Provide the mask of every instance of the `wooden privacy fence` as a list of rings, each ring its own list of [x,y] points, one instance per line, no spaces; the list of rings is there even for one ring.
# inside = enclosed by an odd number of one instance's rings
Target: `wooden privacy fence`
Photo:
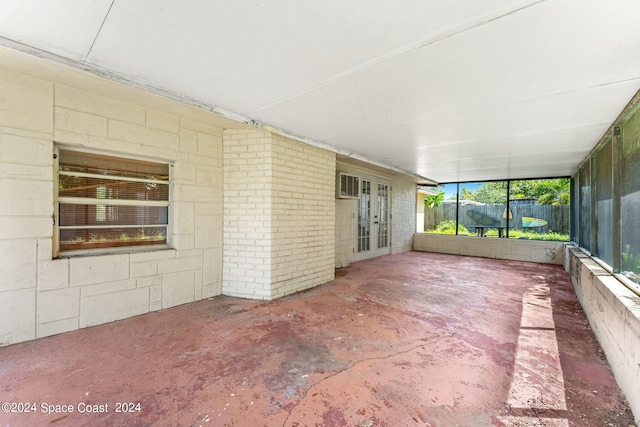
[[[570,205],[514,205],[510,207],[512,217],[509,221],[510,229],[533,231],[544,234],[551,231],[563,234],[570,234]],[[467,214],[468,211],[475,211],[500,221],[502,225],[507,225],[504,217],[506,205],[464,205],[459,207],[459,223],[471,231],[476,224]],[[456,219],[456,205],[447,204],[436,208],[425,208],[424,223],[425,230],[431,230],[444,221]],[[522,217],[529,217],[541,219],[547,222],[545,226],[530,228],[522,228]]]

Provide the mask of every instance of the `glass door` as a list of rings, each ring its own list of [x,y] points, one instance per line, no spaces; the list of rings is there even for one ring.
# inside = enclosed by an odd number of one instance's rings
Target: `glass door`
[[[358,204],[358,219],[357,224],[358,228],[357,233],[357,254],[370,251],[371,247],[371,181],[366,179],[361,179],[361,187],[360,198]]]
[[[390,213],[389,205],[390,187],[387,183],[377,182],[377,207],[376,214],[374,217],[374,222],[377,226],[377,243],[376,248],[378,252],[382,251],[383,252],[389,253],[390,249],[389,222],[389,211]],[[379,253],[375,255],[381,255],[385,253]]]
[[[361,175],[361,186],[360,197],[358,203],[358,213],[357,228],[354,261],[365,259],[390,253],[390,194],[391,188],[388,180],[371,176]]]

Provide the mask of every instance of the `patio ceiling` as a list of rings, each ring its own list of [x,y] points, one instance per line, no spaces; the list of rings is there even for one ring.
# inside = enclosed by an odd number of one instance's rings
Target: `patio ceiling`
[[[309,1],[275,0],[265,1],[155,0],[4,0],[0,6],[0,45],[60,62],[222,113],[228,117],[261,125],[335,151],[442,182],[453,181],[560,176],[572,174],[640,86],[640,3],[636,0],[468,0],[452,1],[398,0]]]

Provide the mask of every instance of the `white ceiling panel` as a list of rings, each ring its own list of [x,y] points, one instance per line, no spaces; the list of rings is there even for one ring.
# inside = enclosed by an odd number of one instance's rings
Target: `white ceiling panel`
[[[417,147],[421,150],[445,146],[449,150],[455,150],[458,146],[462,147],[469,141],[479,141],[484,143],[486,148],[490,148],[491,141],[501,140],[528,135],[535,135],[543,141],[546,134],[561,132],[566,133],[583,129],[604,129],[610,124],[627,101],[628,93],[634,93],[640,86],[640,79],[626,82],[565,93],[492,107],[439,113],[423,117],[422,119],[379,128],[371,128],[360,134],[353,134],[326,140],[330,144],[347,148],[351,143],[362,144],[369,144],[373,147],[380,146],[381,153],[390,140],[394,142],[394,148],[403,147]],[[586,147],[592,147],[595,141],[585,141],[581,144]],[[582,108],[589,104],[589,109]],[[402,135],[394,136],[399,131]]]
[[[112,0],[1,0],[0,5],[0,36],[33,47],[41,49],[75,60],[84,60],[89,52],[92,44],[99,32],[104,19],[112,3]]]
[[[306,141],[327,145],[342,153],[352,153],[389,166],[440,181],[540,177],[571,174],[640,87],[640,2],[636,0],[463,0],[454,2],[413,0],[296,1],[290,0],[251,1],[169,0],[4,0],[0,7],[0,44],[30,53],[28,46],[58,55],[58,60],[103,74],[106,69],[120,80],[195,104],[216,107]]]
[[[215,2],[200,0],[185,2],[144,0],[132,2],[120,1],[115,3],[89,58],[93,63],[141,78],[152,76],[155,84],[195,97],[214,99],[221,107],[245,114],[326,84],[394,54],[399,54],[435,39],[446,33],[499,15],[532,1],[511,2],[504,0],[458,4],[425,2],[420,0],[404,0],[392,5],[387,1],[348,2],[340,1],[304,2],[285,0],[274,0],[267,2]],[[144,19],[146,25],[139,25],[139,19]]]
[[[554,23],[549,30],[539,28],[531,35],[526,26],[540,26],[542,4],[525,10],[500,20],[415,51],[394,60],[369,68],[363,72],[252,114],[261,120],[300,133],[303,128],[307,136],[320,139],[333,139],[375,127],[384,127],[408,121],[420,120],[426,116],[515,103],[537,98],[547,98],[552,108],[553,101],[551,95],[607,85],[631,79],[640,80],[640,55],[625,56],[620,53],[617,46],[606,49],[602,47],[587,55],[575,53],[584,44],[602,43],[598,31],[591,37],[566,40],[562,22]],[[623,47],[622,52],[640,52],[640,31],[635,30],[635,48]],[[599,15],[595,9],[591,14]],[[543,113],[546,106],[541,105]]]
[[[508,178],[523,178],[561,176],[567,176],[567,170],[575,169],[575,158],[584,158],[592,148],[583,146],[582,141],[598,139],[601,135],[600,129],[584,129],[579,131],[557,132],[545,135],[529,135],[494,141],[488,144],[481,141],[474,141],[456,147],[457,157],[452,156],[446,146],[434,150],[430,149],[414,154],[414,167],[418,170],[426,169],[439,171],[442,177],[441,182],[485,180],[497,179],[498,175],[487,174],[488,170],[506,169]]]
[[[406,127],[394,131],[386,140],[383,132],[380,139],[384,140],[373,150],[379,155],[382,162],[406,170],[412,170],[421,175],[426,175],[420,171],[429,171],[436,174],[441,182],[483,180],[510,178],[524,178],[564,176],[577,167],[576,158],[583,159],[593,147],[583,141],[596,141],[603,135],[600,127],[527,135],[502,139],[460,141],[434,146],[425,145],[419,148],[412,146],[402,146],[395,142],[400,139],[414,137],[417,132],[414,128]],[[487,175],[487,166],[494,170],[502,168],[503,174]],[[513,164],[519,164],[518,168],[513,168]],[[559,164],[564,165],[563,169],[558,168]],[[398,163],[399,158],[403,163]]]

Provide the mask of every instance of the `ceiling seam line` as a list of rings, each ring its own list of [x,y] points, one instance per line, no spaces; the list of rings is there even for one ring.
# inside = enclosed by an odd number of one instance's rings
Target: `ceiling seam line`
[[[565,133],[575,131],[587,131],[600,129],[605,124],[609,122],[607,120],[602,122],[598,122],[588,123],[582,126],[578,126],[559,128],[549,129],[540,131],[526,132],[522,132],[515,135],[500,137],[473,139],[468,139],[449,143],[432,145],[428,146],[429,149],[434,148],[444,148],[455,145],[460,144],[479,143],[493,141],[506,141],[515,138],[519,138],[543,135]]]
[[[264,106],[245,112],[248,116],[256,113],[300,96],[363,72],[368,69],[387,62],[394,60],[403,56],[409,54],[467,32],[512,15],[545,2],[549,0],[538,0],[514,10],[509,11],[477,23],[438,36],[426,42],[414,47],[396,49],[398,52],[394,54],[393,51],[387,56],[383,55],[365,62],[337,75],[322,83]]]
[[[502,104],[498,104],[490,108],[512,105],[517,103],[535,100],[542,99],[559,95],[563,95],[598,88],[629,82],[640,79],[640,76],[636,76],[614,81],[610,81],[605,83],[596,84],[584,87],[572,89],[564,91],[560,91],[549,94],[542,95],[523,99],[512,102]]]
[[[458,140],[447,143],[440,143],[433,145],[427,145],[428,149],[439,148],[444,148],[460,144],[474,143],[492,141],[509,140],[509,139],[526,137],[559,133],[564,133],[574,131],[584,131],[593,129],[597,129],[609,122],[607,121],[601,122],[585,123],[584,125],[578,126],[559,128],[550,129],[537,132],[527,132],[514,135],[487,139],[472,139]],[[373,131],[378,131],[382,129],[388,129],[394,126],[377,128]],[[326,139],[327,144],[333,141],[339,141],[334,138]],[[360,134],[354,134],[346,136],[342,136],[339,138],[344,138],[356,136]],[[372,131],[371,133],[376,133]]]
[[[550,97],[578,92],[586,90],[604,87],[617,84],[625,83],[637,80],[640,80],[640,76],[629,78],[606,83],[593,85],[581,88],[558,92],[527,98],[520,99],[515,101],[492,105],[484,107],[472,108],[452,111],[448,111],[441,113],[427,115],[420,119],[411,120],[374,128],[371,132],[376,131],[390,129],[395,127],[419,123],[425,120],[425,118],[436,118],[440,116],[455,114],[476,112],[518,104],[530,101],[538,100]],[[327,139],[328,142],[340,138],[346,138],[360,134],[347,134],[345,135],[340,135],[336,137]]]
[[[95,44],[97,40],[100,35],[103,28],[115,3],[115,0],[112,0],[110,5],[98,30],[91,45],[88,50],[82,62],[86,62],[93,49]]]

